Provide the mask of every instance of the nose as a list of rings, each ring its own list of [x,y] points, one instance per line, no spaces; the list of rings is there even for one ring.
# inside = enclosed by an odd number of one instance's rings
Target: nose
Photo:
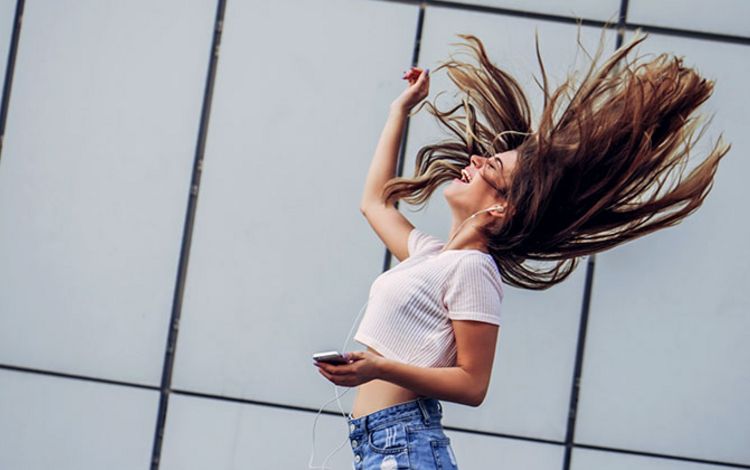
[[[483,165],[485,158],[477,155],[471,155],[470,158],[470,163],[474,165],[475,167],[479,168]]]

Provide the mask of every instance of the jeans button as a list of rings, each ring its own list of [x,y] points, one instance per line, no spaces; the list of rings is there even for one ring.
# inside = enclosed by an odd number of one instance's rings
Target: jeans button
[[[351,443],[353,448],[356,448],[358,444],[358,442],[356,439],[351,442],[353,443]]]
[[[358,454],[356,454],[355,457],[355,461],[356,463],[360,463],[361,461],[361,456]]]
[[[353,432],[355,432],[353,431],[357,428],[356,427],[354,424],[350,424],[350,431]]]

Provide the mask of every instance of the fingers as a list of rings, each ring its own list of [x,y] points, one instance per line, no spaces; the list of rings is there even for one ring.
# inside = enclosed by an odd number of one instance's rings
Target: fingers
[[[323,369],[321,368],[319,368],[319,373],[324,376],[324,377],[330,381],[335,382],[336,379],[330,374]]]
[[[342,378],[331,374],[327,372],[323,369],[319,367],[319,371],[321,375],[322,375],[328,380],[333,383],[337,385],[344,385],[343,380]]]
[[[365,351],[353,351],[345,354],[345,357],[351,362],[347,364],[336,365],[317,361],[313,361],[313,364],[318,367],[319,373],[331,382],[337,385],[351,387],[361,385],[362,379],[359,375],[358,371],[360,367],[359,361],[366,360],[369,353]]]
[[[422,71],[420,68],[416,67],[412,67],[406,72],[405,72],[403,77],[402,78],[409,81],[410,85],[414,83],[419,77]]]
[[[349,375],[336,375],[329,372],[320,367],[318,372],[322,375],[328,380],[336,385],[343,386],[347,386],[351,387],[359,385],[356,377]]]
[[[410,86],[416,84],[421,84],[429,78],[429,69],[424,70],[418,67],[411,67],[409,71],[406,72],[402,78],[408,80]]]
[[[329,381],[338,386],[350,387],[354,387],[359,384],[351,378],[341,378],[333,376],[325,376]],[[321,374],[325,375],[322,371]]]
[[[351,373],[351,370],[348,369],[349,365],[334,365],[321,362],[316,362],[315,365],[320,369],[325,371],[329,374],[337,376],[341,375],[345,375]]]
[[[429,79],[429,69],[426,69],[423,71],[422,72],[417,80],[417,84],[422,84]]]

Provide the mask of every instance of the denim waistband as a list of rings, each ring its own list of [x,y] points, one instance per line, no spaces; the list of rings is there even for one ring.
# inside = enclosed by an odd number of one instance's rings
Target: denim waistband
[[[442,416],[442,406],[438,400],[433,398],[420,398],[415,400],[394,405],[389,407],[358,418],[354,418],[349,414],[348,419],[350,434],[367,433],[368,429],[372,429],[390,422],[403,419],[412,416],[420,419],[425,425],[439,423]]]

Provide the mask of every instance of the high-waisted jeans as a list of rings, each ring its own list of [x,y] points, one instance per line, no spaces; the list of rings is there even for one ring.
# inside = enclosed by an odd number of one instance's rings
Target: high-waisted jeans
[[[350,442],[353,452],[354,470],[386,470],[409,469],[427,470],[431,469],[454,470],[458,468],[450,443],[450,439],[445,434],[441,423],[442,407],[438,400],[430,398],[419,399],[395,405],[358,418],[348,417]]]

